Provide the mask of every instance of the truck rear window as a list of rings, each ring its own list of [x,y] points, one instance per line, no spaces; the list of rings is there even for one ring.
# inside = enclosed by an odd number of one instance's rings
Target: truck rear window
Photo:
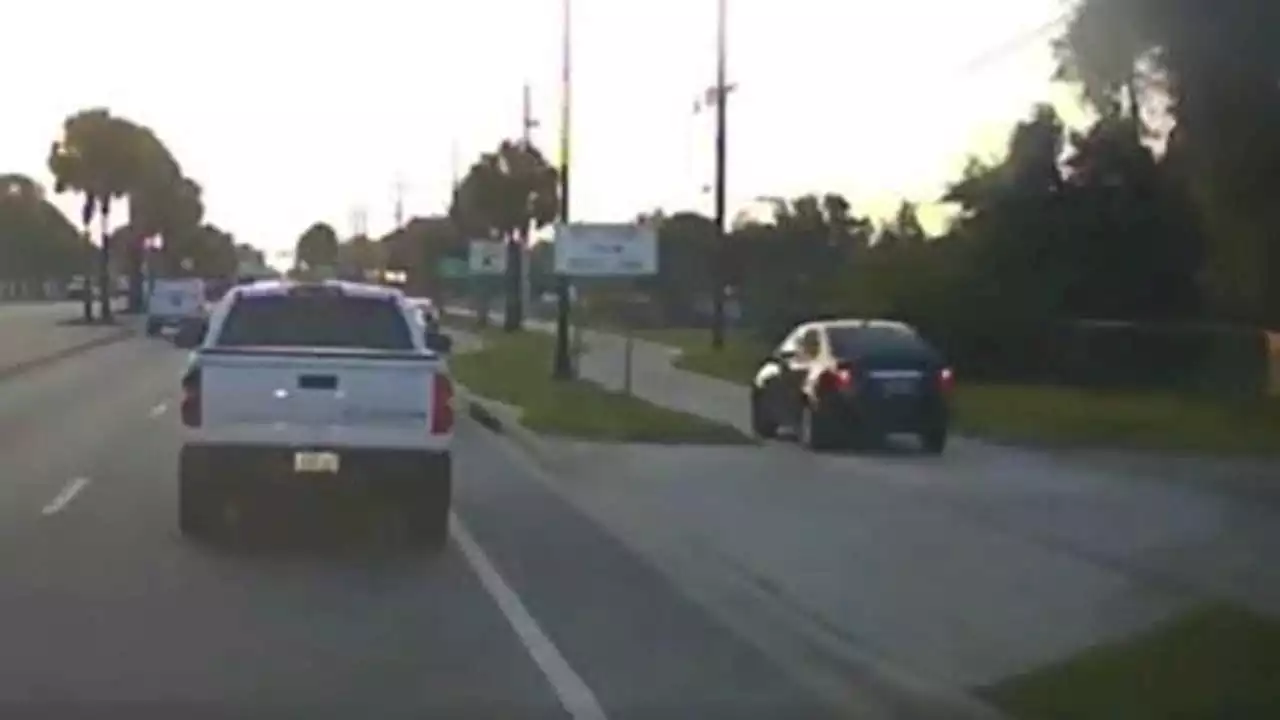
[[[236,298],[214,342],[219,347],[319,347],[368,349],[400,351],[414,349],[414,343],[410,328],[396,303],[387,299],[324,295],[320,296],[279,296]]]

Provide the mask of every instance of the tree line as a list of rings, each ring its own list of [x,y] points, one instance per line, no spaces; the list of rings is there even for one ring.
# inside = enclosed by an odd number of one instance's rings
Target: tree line
[[[1280,4],[1263,0],[1191,0],[1172,4],[1150,0],[1082,0],[1056,42],[1057,80],[1073,83],[1094,116],[1085,128],[1069,128],[1050,105],[1034,106],[1012,130],[1000,160],[973,159],[939,199],[956,211],[948,228],[936,237],[924,232],[914,205],[905,202],[887,221],[869,218],[838,193],[763,199],[739,216],[723,238],[711,219],[689,212],[641,214],[659,225],[660,273],[629,286],[655,324],[705,324],[717,269],[723,269],[740,315],[740,331],[768,340],[799,319],[828,315],[891,316],[918,324],[971,374],[1098,383],[1255,385],[1266,364],[1266,336],[1256,328],[1280,328],[1280,113]],[[415,220],[374,245],[396,249],[414,284],[436,288],[438,259],[465,256],[466,237],[511,240],[506,319],[511,328],[520,326],[517,244],[557,217],[557,175],[535,147],[506,140],[474,163],[455,192],[448,217]],[[550,288],[550,246],[541,244],[533,252],[535,292]],[[338,242],[335,234],[325,246],[357,258],[365,245]]]
[[[0,281],[18,297],[39,297],[44,295],[47,282],[65,283],[72,274],[83,271],[84,261],[89,252],[89,245],[80,232],[47,197],[44,188],[32,178],[21,174],[0,174]]]
[[[186,175],[172,152],[152,129],[103,108],[90,108],[67,116],[49,150],[47,164],[53,179],[53,193],[73,193],[82,199],[78,227],[49,202],[44,188],[24,175],[0,175],[0,251],[6,280],[22,283],[64,282],[73,275],[83,275],[99,288],[101,318],[111,318],[112,274],[122,274],[129,279],[128,310],[138,312],[143,306],[143,275],[147,265],[159,276],[231,277],[235,272],[238,253],[252,252],[252,247],[237,246],[233,235],[206,220],[200,183]],[[127,219],[112,230],[111,221],[123,201],[127,201]],[[85,319],[93,319],[93,292],[85,292]],[[158,238],[158,248],[149,242]]]
[[[559,216],[559,175],[536,146],[520,140],[502,140],[493,151],[481,153],[454,189],[447,215],[434,217],[415,217],[376,240],[360,234],[343,240],[331,225],[319,221],[305,229],[296,242],[295,259],[300,273],[313,268],[331,268],[339,277],[353,278],[379,277],[384,270],[402,274],[410,292],[437,294],[445,280],[440,273],[445,260],[465,261],[470,239],[490,239],[508,242],[504,323],[508,329],[519,329],[523,323],[524,310],[519,289],[524,255],[519,249],[530,242],[534,233],[552,223]],[[535,268],[534,276],[545,279],[544,268]]]

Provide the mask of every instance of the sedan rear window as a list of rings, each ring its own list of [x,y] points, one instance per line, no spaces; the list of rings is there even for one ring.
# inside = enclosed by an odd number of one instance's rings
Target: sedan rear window
[[[294,295],[288,296],[241,297],[234,300],[215,342],[220,347],[321,347],[370,349],[400,351],[414,349],[412,333],[397,303],[389,299],[330,295]]]
[[[840,357],[858,356],[868,353],[882,353],[887,352],[921,354],[933,354],[933,349],[923,338],[910,327],[903,325],[884,324],[861,326],[856,325],[827,327],[828,335],[833,353]]]

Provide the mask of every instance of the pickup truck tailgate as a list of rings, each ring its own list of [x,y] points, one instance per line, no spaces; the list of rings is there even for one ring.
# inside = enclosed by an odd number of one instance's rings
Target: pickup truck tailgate
[[[204,424],[208,426],[262,426],[264,430],[289,428],[363,429],[373,431],[408,431],[415,434],[427,432],[432,406],[433,374],[439,370],[438,360],[427,355],[339,353],[335,354],[255,351],[201,353],[200,361]]]

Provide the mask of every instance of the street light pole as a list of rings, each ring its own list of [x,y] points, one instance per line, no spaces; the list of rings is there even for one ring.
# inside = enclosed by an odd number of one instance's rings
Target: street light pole
[[[559,221],[562,226],[569,222],[570,172],[571,66],[571,0],[562,0],[562,86],[560,141],[561,166],[559,176],[560,186],[560,204]],[[558,273],[556,282],[557,306],[555,349],[553,367],[553,377],[558,380],[571,380],[574,374],[570,354],[570,293],[569,276]]]
[[[717,17],[717,62],[715,96],[716,126],[714,212],[717,231],[716,254],[713,273],[714,279],[712,334],[712,347],[718,349],[723,348],[726,334],[725,299],[728,276],[727,270],[726,195],[727,106],[728,89],[726,81],[727,47],[727,0],[718,0]]]

